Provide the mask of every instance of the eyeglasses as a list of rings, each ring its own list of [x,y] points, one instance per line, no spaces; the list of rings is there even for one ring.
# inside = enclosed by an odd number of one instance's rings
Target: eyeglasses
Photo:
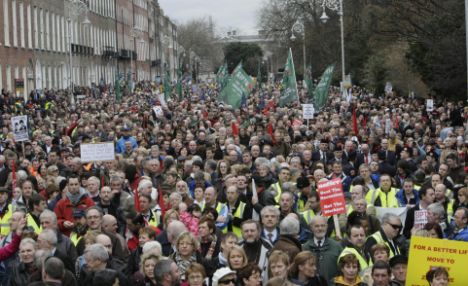
[[[402,229],[402,225],[398,225],[392,224],[389,223],[390,226],[396,230],[401,230]]]
[[[226,280],[222,280],[218,281],[218,284],[229,284],[231,283],[235,285],[237,281],[235,280],[237,279],[230,279]]]

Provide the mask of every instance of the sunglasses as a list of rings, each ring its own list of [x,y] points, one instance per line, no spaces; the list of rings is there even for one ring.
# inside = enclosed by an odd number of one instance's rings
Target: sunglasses
[[[231,279],[227,280],[224,280],[218,281],[218,284],[229,284],[231,283],[235,285],[237,282],[237,280],[235,279]]]
[[[389,223],[390,226],[396,230],[401,230],[402,229],[402,225],[398,225],[392,224]]]

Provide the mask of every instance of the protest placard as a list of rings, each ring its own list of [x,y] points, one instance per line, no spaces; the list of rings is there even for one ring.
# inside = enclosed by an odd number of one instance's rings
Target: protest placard
[[[11,118],[11,125],[14,137],[14,140],[17,142],[24,141],[28,141],[29,139],[28,126],[28,119],[27,115],[23,115],[21,116],[15,116]]]
[[[105,143],[85,144],[80,144],[81,158],[82,163],[98,161],[110,161],[115,160],[115,148],[113,142],[103,142]]]
[[[314,109],[314,105],[312,104],[303,104],[303,119],[312,119],[314,118],[314,114],[315,110]]]
[[[424,226],[428,221],[428,214],[427,210],[416,210],[414,216],[414,229],[422,229]]]
[[[410,286],[427,286],[426,274],[431,268],[438,267],[443,267],[447,269],[449,273],[449,286],[464,286],[468,285],[468,276],[466,273],[466,266],[468,251],[468,243],[464,242],[414,236],[412,236],[410,245],[407,277],[405,285]]]
[[[426,111],[428,112],[432,112],[434,109],[434,103],[433,99],[427,99],[426,102]]]
[[[342,185],[341,179],[337,178],[332,180],[319,182],[318,186],[318,190],[320,199],[320,203],[323,216],[329,216],[341,214],[346,213],[346,205]]]

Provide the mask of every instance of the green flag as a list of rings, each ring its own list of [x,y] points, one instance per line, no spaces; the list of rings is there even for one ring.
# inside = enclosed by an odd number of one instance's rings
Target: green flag
[[[219,68],[216,78],[218,85],[221,89],[226,85],[228,77],[229,77],[227,63],[224,64],[224,65]]]
[[[242,104],[246,99],[253,87],[253,79],[244,71],[242,67],[242,63],[240,63],[234,70],[228,81],[226,85],[220,93],[219,100],[235,108],[240,108]]]
[[[170,72],[168,68],[166,68],[166,74],[164,78],[164,94],[166,102],[169,98],[170,98],[172,90],[170,79]]]
[[[279,106],[283,107],[288,104],[299,100],[297,86],[296,77],[293,59],[292,55],[292,51],[293,50],[289,49],[288,58],[284,70],[282,83],[283,89],[279,99]]]
[[[334,65],[331,65],[327,67],[327,68],[324,72],[319,83],[315,89],[314,91],[314,95],[315,107],[318,111],[320,109],[326,104],[328,97],[328,93],[329,88],[332,78],[334,69]]]

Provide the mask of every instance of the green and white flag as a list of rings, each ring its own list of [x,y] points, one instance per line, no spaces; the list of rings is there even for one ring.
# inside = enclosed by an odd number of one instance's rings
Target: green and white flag
[[[229,76],[228,71],[227,63],[224,64],[224,65],[220,67],[216,76],[216,80],[220,88],[224,88],[224,87]]]
[[[283,89],[279,98],[278,105],[282,107],[288,104],[299,100],[298,94],[296,77],[294,65],[291,48],[289,49],[288,58],[284,70],[282,83]]]
[[[246,99],[250,93],[253,87],[253,79],[244,71],[242,67],[242,63],[240,63],[234,70],[229,79],[226,85],[220,93],[219,100],[235,108],[240,108],[242,104]]]
[[[331,65],[327,67],[327,68],[324,72],[319,83],[315,89],[314,94],[315,107],[318,111],[319,110],[326,104],[328,97],[329,89],[333,74],[334,69],[334,65]]]

